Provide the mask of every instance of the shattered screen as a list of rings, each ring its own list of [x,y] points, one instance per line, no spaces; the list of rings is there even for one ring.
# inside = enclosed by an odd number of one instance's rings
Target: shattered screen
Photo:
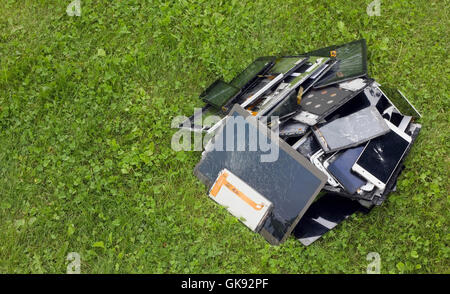
[[[318,143],[313,134],[308,134],[305,138],[301,145],[297,148],[297,151],[301,153],[304,156],[309,159],[314,153],[318,152],[321,148],[320,144]]]
[[[201,160],[195,169],[195,175],[208,186],[212,185],[222,169],[226,168],[274,204],[274,209],[268,216],[261,230],[260,234],[272,244],[278,244],[284,241],[325,183],[326,179],[311,163],[299,154],[291,147],[277,137],[277,142],[273,142],[260,127],[261,123],[245,123],[245,128],[238,130],[234,124],[233,120],[228,119],[223,127],[215,136],[214,148],[206,150]],[[258,135],[257,141],[263,139],[271,145],[280,147],[277,159],[271,162],[261,162],[261,155],[269,153],[259,148],[255,151],[250,151],[250,133],[254,134],[255,130]],[[215,150],[227,144],[228,135],[224,136],[229,130],[236,135],[231,138],[233,146],[237,146],[237,137],[244,138],[245,145],[242,151],[221,151]],[[231,117],[247,117],[249,113],[236,105],[231,112]],[[217,139],[223,137],[223,141]]]
[[[370,141],[357,161],[357,164],[366,170],[382,182],[387,183],[393,172],[402,158],[410,143],[393,131],[392,131],[380,137],[374,139]]]
[[[316,85],[316,87],[320,87],[363,76],[367,74],[367,54],[366,41],[363,39],[357,41],[338,46],[331,46],[307,53],[308,56],[321,56],[330,57],[330,52],[335,50],[337,62],[321,79]]]
[[[335,120],[319,127],[314,127],[313,131],[325,152],[337,151],[343,149],[358,145],[378,136],[385,134],[390,130],[381,115],[375,107],[371,106],[344,117]]]

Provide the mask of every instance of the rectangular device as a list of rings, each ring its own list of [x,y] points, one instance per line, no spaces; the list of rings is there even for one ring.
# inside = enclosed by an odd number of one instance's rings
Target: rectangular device
[[[320,145],[317,141],[314,135],[310,132],[301,138],[298,142],[293,145],[293,148],[308,159],[310,159],[312,155],[316,153],[321,150],[321,146]]]
[[[311,56],[307,62],[294,71],[299,74],[295,76],[289,76],[283,80],[283,81],[273,93],[262,103],[258,106],[257,117],[265,116],[271,116],[274,111],[274,108],[278,105],[284,100],[296,89],[310,76],[324,64],[329,60],[329,58],[317,57]]]
[[[224,120],[223,126],[218,129],[210,144],[206,146],[202,158],[195,168],[195,175],[208,186],[212,186],[216,180],[218,175],[223,169],[227,169],[273,203],[273,208],[262,225],[258,233],[272,244],[279,244],[285,241],[324,185],[327,179],[324,174],[320,171],[305,158],[244,109],[236,104],[231,111],[228,118]]]
[[[361,89],[352,88],[351,90],[341,87],[341,84],[333,85],[318,89],[311,89],[303,95],[300,105],[301,107],[300,112],[295,117],[295,119],[301,122],[306,123],[311,126],[316,124],[329,115],[337,111],[348,103],[350,103],[360,95],[364,88],[370,84],[371,80],[367,79],[357,79],[359,85],[363,85]],[[366,105],[370,107],[370,104]]]
[[[327,169],[334,177],[345,189],[348,192],[352,194],[356,193],[359,188],[366,184],[366,181],[356,174],[351,170],[353,165],[356,161],[359,156],[362,152],[364,148],[363,146],[360,146],[348,149],[336,155],[336,159],[330,163]]]
[[[256,79],[258,75],[262,75],[274,64],[275,58],[274,56],[267,56],[263,57],[260,57],[255,60],[248,66],[230,82],[231,85],[242,90],[244,90],[251,86],[252,82]]]
[[[209,104],[218,109],[219,109],[229,101],[238,95],[240,91],[240,89],[221,80],[217,80],[207,88],[204,92],[200,94],[200,98],[205,102]]]
[[[327,153],[359,145],[373,138],[380,136],[389,132],[389,128],[386,124],[385,121],[375,107],[371,106],[341,118],[336,119],[329,123],[313,127],[313,132],[317,139],[321,145],[323,150]]]
[[[305,57],[300,57],[287,56],[276,59],[275,63],[266,74],[271,76],[270,81],[271,82],[265,83],[264,87],[260,88],[257,92],[253,93],[249,96],[244,93],[243,96],[246,97],[245,101],[241,102],[240,105],[245,108],[250,105],[254,102],[258,100],[270,89],[275,86],[285,78],[290,76],[294,71],[305,63],[309,59]]]
[[[219,174],[209,193],[210,198],[219,204],[227,208],[228,211],[242,222],[253,231],[257,232],[261,226],[261,225],[272,208],[272,202],[267,199],[227,169],[223,169]]]
[[[313,56],[336,57],[337,62],[315,85],[316,88],[323,87],[367,75],[367,47],[365,39],[361,39],[350,43],[336,46],[331,46],[306,53],[307,56]]]
[[[293,231],[295,238],[299,240],[303,245],[307,246],[319,239],[319,238],[345,220],[351,215],[357,212],[368,212],[365,208],[356,201],[350,200],[333,193],[327,193],[314,202]]]
[[[280,96],[279,102],[275,102],[273,107],[264,115],[268,116],[282,116],[290,113],[294,113],[298,111],[300,107],[300,102],[304,93],[308,91],[319,79],[320,75],[321,76],[329,70],[330,66],[334,61],[328,58],[310,57],[309,62],[300,67],[296,72],[287,79],[284,80],[289,82],[289,88],[284,94]]]
[[[409,116],[417,118],[421,118],[421,115],[415,107],[411,103],[403,94],[400,90],[382,86],[380,86],[376,83],[372,83],[374,84],[364,90],[367,96],[367,97],[374,101],[381,113],[390,106],[394,106],[401,114],[405,116]]]
[[[381,190],[385,189],[387,183],[403,157],[411,142],[411,137],[400,130],[387,120],[386,122],[391,131],[386,134],[371,140],[365,147],[363,151],[351,169],[378,187]]]

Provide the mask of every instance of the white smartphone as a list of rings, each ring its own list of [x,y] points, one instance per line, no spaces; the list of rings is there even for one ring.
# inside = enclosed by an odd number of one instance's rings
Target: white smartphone
[[[411,137],[405,133],[388,121],[385,120],[391,131],[386,134],[371,140],[368,142],[360,156],[352,167],[352,170],[357,173],[380,189],[384,190],[394,171],[403,157],[411,142]]]
[[[340,185],[334,178],[327,170],[323,165],[320,159],[324,154],[324,152],[322,149],[310,157],[310,161],[321,171],[326,175],[328,179],[327,178],[328,184],[329,184],[334,187],[339,187]]]

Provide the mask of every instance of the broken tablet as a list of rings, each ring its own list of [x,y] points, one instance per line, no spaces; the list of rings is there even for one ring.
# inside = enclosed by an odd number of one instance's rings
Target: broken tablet
[[[253,117],[239,105],[235,105],[226,119],[223,126],[217,131],[214,137],[205,149],[202,158],[195,168],[195,175],[210,188],[224,167],[273,203],[273,210],[268,215],[259,232],[270,244],[279,244],[285,241],[301,217],[311,204],[325,183],[326,177],[306,159],[259,121]]]
[[[373,138],[386,134],[390,130],[382,116],[375,107],[371,106],[346,116],[322,125],[312,127],[313,132],[325,153],[327,153],[344,149],[359,145]]]
[[[273,66],[276,58],[273,56],[267,56],[265,57],[260,57],[255,60],[233,79],[230,83],[231,85],[244,91],[252,85],[254,81],[259,77],[257,76],[265,74],[268,69]]]

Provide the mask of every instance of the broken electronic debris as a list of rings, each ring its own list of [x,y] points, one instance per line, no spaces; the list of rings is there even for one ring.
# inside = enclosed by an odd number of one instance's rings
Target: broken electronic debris
[[[272,207],[272,203],[267,199],[229,171],[227,169],[223,169],[219,174],[209,193],[210,197],[219,204],[227,208],[228,211],[240,220],[253,231],[257,231],[260,227],[267,214],[269,213]]]
[[[302,135],[306,133],[308,126],[302,123],[292,120],[290,120],[283,123],[282,124],[279,129],[279,133],[280,137],[297,137]]]
[[[288,237],[300,218],[311,204],[325,183],[326,177],[305,158],[271,131],[239,105],[235,105],[228,118],[202,154],[202,158],[195,168],[195,173],[199,179],[209,187],[213,186],[220,172],[224,169],[228,170],[273,203],[273,209],[266,217],[259,233],[272,244],[282,243]],[[259,146],[255,150],[250,146],[255,142],[267,142],[270,153]],[[242,122],[241,129],[236,128],[236,122]],[[224,148],[230,145],[234,148]]]
[[[351,99],[355,97],[367,86],[372,82],[368,79],[357,79],[359,87],[345,87],[349,83],[333,85],[318,89],[314,89],[305,94],[300,103],[301,108],[294,118],[294,119],[312,126],[316,124],[341,106],[347,103]]]
[[[367,47],[365,39],[361,39],[347,44],[336,46],[332,46],[316,50],[305,54],[309,56],[323,56],[336,58],[337,62],[327,74],[318,82],[316,87],[322,87],[360,77],[367,75]]]
[[[300,67],[282,82],[274,92],[267,96],[262,110],[258,110],[256,114],[257,117],[264,116],[282,116],[296,111],[298,107],[298,104],[301,100],[303,92],[307,91],[315,83],[329,64],[330,60],[329,58],[315,57],[310,57],[307,62]]]
[[[355,212],[369,212],[372,207],[382,204],[396,187],[397,180],[404,167],[404,162],[422,127],[415,121],[422,116],[400,91],[383,87],[367,76],[367,51],[365,39],[346,44],[328,47],[297,56],[271,57],[259,57],[229,83],[219,80],[212,84],[201,96],[206,105],[179,126],[190,131],[208,133],[211,137],[195,170],[196,176],[210,188],[210,197],[224,207],[253,231],[259,233],[272,244],[281,244],[292,232],[301,243],[307,246]],[[316,199],[320,190],[328,193]],[[200,121],[195,120],[199,115],[206,116]]]
[[[207,103],[218,109],[220,109],[226,103],[240,92],[240,89],[228,84],[221,80],[217,80],[207,89],[199,96]]]
[[[257,79],[259,75],[264,75],[267,70],[273,65],[275,61],[275,57],[271,56],[266,57],[262,57],[258,58],[239,74],[230,82],[231,85],[244,91],[246,89],[252,86]]]
[[[352,167],[362,152],[365,147],[359,146],[352,148],[348,149],[342,152],[337,153],[331,157],[332,161],[330,164],[328,161],[327,169],[345,190],[352,194],[356,193],[358,189],[359,189],[367,183],[366,181],[356,174],[352,172]]]
[[[244,101],[241,105],[242,107],[246,107],[252,104],[256,101],[261,100],[261,97],[266,93],[272,88],[278,85],[285,77],[289,77],[294,71],[307,62],[308,58],[290,57],[284,57],[277,59],[275,63],[268,73],[266,77],[262,78],[267,80],[262,88],[258,89],[258,91],[248,93],[251,95],[243,95]]]
[[[385,134],[390,130],[386,122],[375,107],[368,107],[349,115],[320,126],[313,126],[313,132],[321,146],[323,150],[327,153],[349,148],[358,145]]]
[[[359,211],[367,214],[369,210],[356,201],[350,200],[328,192],[326,195],[320,196],[318,200],[313,203],[298,224],[293,233],[294,235],[303,245],[308,246],[353,214]]]
[[[411,137],[390,123],[386,121],[390,129],[389,133],[371,140],[365,147],[353,166],[352,170],[368,180],[380,189],[383,190],[386,184],[395,170],[405,153],[411,142]]]

